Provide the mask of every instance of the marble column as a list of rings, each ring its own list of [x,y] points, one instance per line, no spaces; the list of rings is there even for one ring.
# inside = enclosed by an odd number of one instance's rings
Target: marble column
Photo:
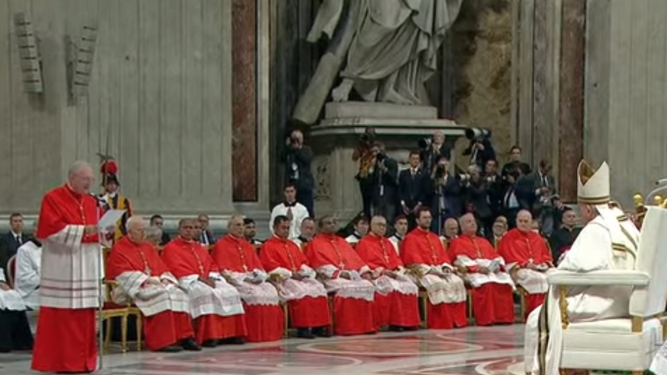
[[[579,0],[562,0],[563,4],[562,15],[560,90],[559,110],[560,114],[559,131],[559,155],[558,166],[560,186],[560,193],[563,199],[570,201],[576,200],[577,185],[576,176],[576,168],[579,162],[583,157],[584,99],[586,16],[586,2]]]
[[[513,43],[513,115],[515,138],[524,151],[524,160],[536,169],[542,159],[551,161],[559,187],[559,193],[565,201],[576,201],[576,167],[583,154],[583,124],[586,2],[578,0],[522,0],[514,4],[514,19],[516,30],[513,35],[516,39]]]
[[[232,163],[233,185],[233,201],[257,201],[258,197],[257,184],[257,174],[258,170],[257,153],[256,69],[257,43],[257,15],[256,0],[234,0],[232,12],[233,20],[233,86],[232,90],[233,98],[233,122],[232,126],[233,142]]]

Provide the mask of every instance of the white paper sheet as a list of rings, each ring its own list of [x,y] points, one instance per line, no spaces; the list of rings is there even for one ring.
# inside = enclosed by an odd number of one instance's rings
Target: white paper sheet
[[[107,231],[108,228],[116,228],[118,222],[121,218],[125,212],[125,210],[108,210],[104,215],[99,221],[98,226],[103,233]]]

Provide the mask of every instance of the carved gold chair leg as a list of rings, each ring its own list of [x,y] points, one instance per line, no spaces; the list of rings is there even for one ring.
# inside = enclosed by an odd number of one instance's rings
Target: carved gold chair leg
[[[427,293],[422,291],[419,295],[420,296],[423,312],[423,316],[424,316],[422,324],[422,328],[427,329],[428,327],[428,297]]]
[[[133,315],[137,316],[136,317],[136,349],[137,351],[141,351],[142,347],[143,331],[143,316],[140,311],[140,310],[137,309],[132,311]]]
[[[104,347],[103,349],[106,354],[109,350],[111,339],[112,329],[111,318],[105,317],[103,317],[103,324],[105,324],[106,328],[106,333],[104,339]],[[103,330],[102,332],[102,327],[100,327],[100,334],[104,334]]]
[[[526,321],[526,304],[527,306],[526,300],[526,296],[525,291],[521,288],[518,289],[520,300],[520,313],[518,321],[521,323],[525,323]]]
[[[284,315],[284,338],[289,338],[289,312],[288,305],[286,302],[282,302],[281,305]]]
[[[121,352],[125,354],[128,350],[128,342],[127,338],[128,332],[128,320],[129,314],[124,314],[121,318]]]
[[[328,298],[329,305],[330,311],[330,318],[331,322],[330,329],[331,329],[330,333],[333,337],[335,329],[335,304],[334,300],[335,296],[331,295]]]
[[[475,324],[472,296],[472,290],[468,289],[467,292],[467,310],[468,322],[470,326],[474,326]]]

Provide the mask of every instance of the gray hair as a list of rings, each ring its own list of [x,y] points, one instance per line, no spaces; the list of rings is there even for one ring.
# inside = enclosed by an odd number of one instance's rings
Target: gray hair
[[[84,169],[88,168],[92,170],[92,169],[91,165],[87,162],[86,161],[78,160],[71,164],[71,165],[68,170],[68,177],[70,177],[76,174],[83,169]]]
[[[146,230],[145,234],[148,239],[159,240],[161,240],[163,232],[162,231],[159,227],[155,226],[149,226]]]
[[[470,173],[481,173],[481,169],[478,165],[474,164],[472,164],[467,167],[467,172]]]
[[[135,225],[141,223],[145,223],[145,220],[140,216],[132,216],[126,221],[125,226],[127,231],[129,231],[133,225]]]

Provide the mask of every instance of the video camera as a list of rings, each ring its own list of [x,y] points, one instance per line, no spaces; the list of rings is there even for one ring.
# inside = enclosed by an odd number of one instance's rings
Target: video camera
[[[430,138],[424,138],[419,140],[418,142],[418,146],[421,150],[425,150],[429,149],[433,141],[432,142],[432,138],[428,137]]]
[[[481,128],[472,127],[465,129],[465,135],[467,139],[471,140],[480,141],[486,138],[490,138],[491,136],[491,130],[485,128]]]

